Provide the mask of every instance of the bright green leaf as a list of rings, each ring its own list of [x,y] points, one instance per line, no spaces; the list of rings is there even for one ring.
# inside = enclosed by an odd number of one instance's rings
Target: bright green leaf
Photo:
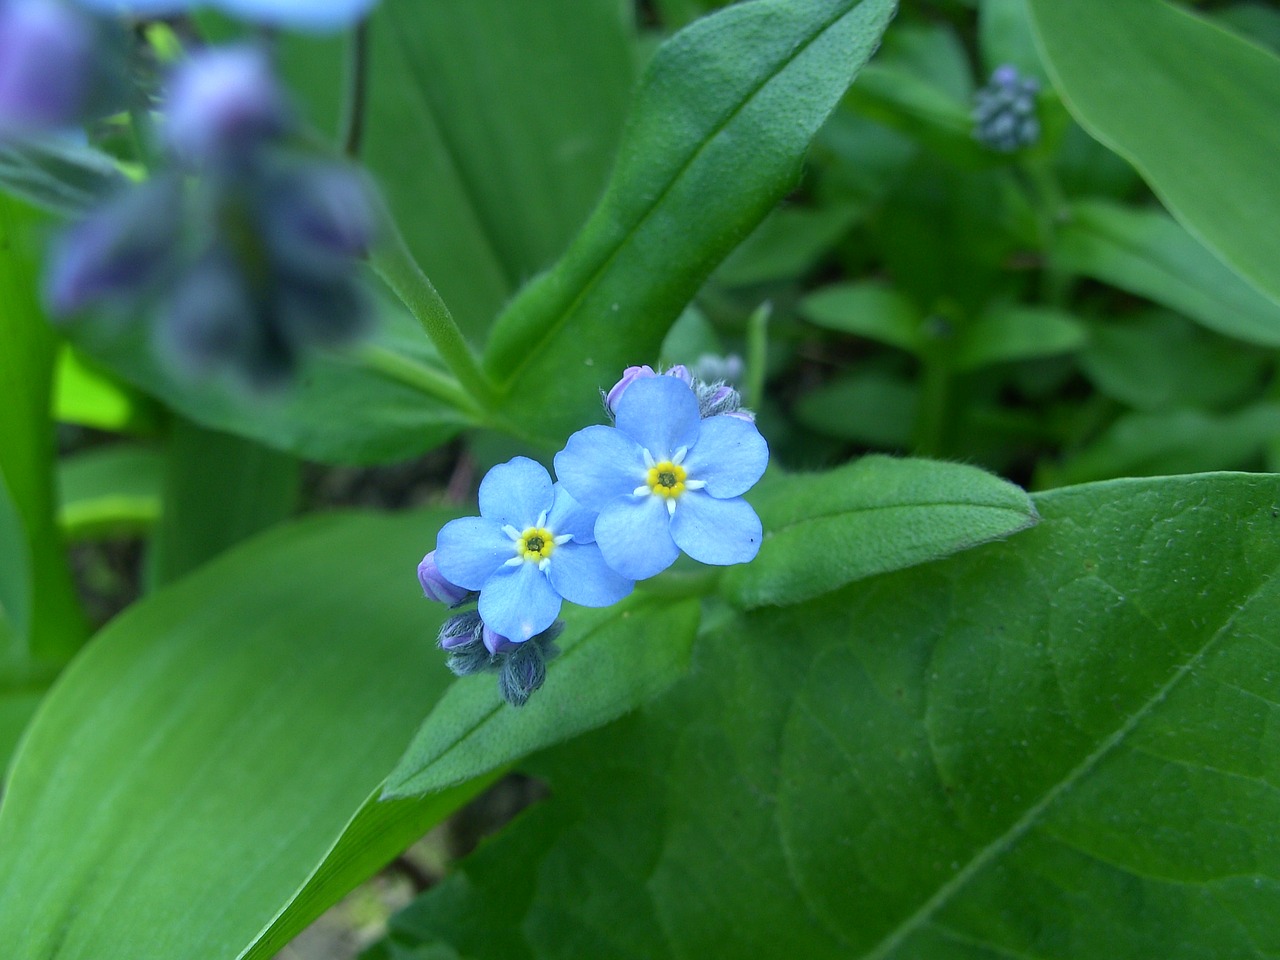
[[[963,464],[867,456],[850,465],[824,473],[770,477],[751,498],[764,524],[764,540],[756,560],[730,569],[725,580],[727,592],[745,607],[797,603],[860,579],[922,563],[1024,530],[1038,521],[1035,510],[1024,491],[981,470]]]
[[[395,798],[427,793],[489,773],[535,751],[601,725],[633,709],[668,688],[686,672],[699,617],[697,599],[674,603],[640,594],[621,604],[601,610],[574,609],[566,618],[567,630],[559,645],[563,651],[549,669],[546,684],[526,706],[516,711],[503,701],[491,676],[483,675],[458,681],[438,702],[386,783],[386,797]]]
[[[625,721],[555,749],[529,765],[552,784],[552,796],[393,922],[393,947],[442,941],[474,960],[599,957],[802,957],[811,960],[1255,958],[1280,954],[1280,850],[1274,826],[1280,816],[1280,679],[1274,630],[1280,606],[1279,478],[1221,475],[1108,483],[1039,495],[1040,526],[1011,540],[853,586],[814,605],[732,618],[701,638],[691,678]]]
[[[1061,269],[1097,279],[1174,309],[1219,333],[1264,346],[1280,346],[1280,308],[1235,275],[1168,216],[1155,210],[1137,210],[1099,200],[1074,204],[1070,220],[1057,231],[1051,256]]]
[[[123,383],[68,345],[63,344],[57,356],[53,403],[53,415],[59,422],[76,424],[114,432],[150,434],[157,432],[160,418],[157,404],[145,395]]]
[[[1072,352],[1084,346],[1088,331],[1081,322],[1067,312],[1050,308],[1008,304],[990,306],[974,323],[962,331],[952,360],[959,370],[974,370],[995,363],[1032,359]]]
[[[1280,191],[1277,187],[1276,158],[1280,153],[1280,58],[1178,6],[1158,0],[1028,0],[1051,75],[1073,114],[1094,136],[1133,163],[1171,211],[1196,238],[1273,301],[1280,303]]]
[[[59,523],[65,537],[71,541],[112,537],[122,534],[137,534],[150,528],[160,514],[164,463],[164,457],[154,449],[134,445],[118,444],[86,450],[65,458],[58,465],[58,482],[60,497]]]
[[[811,322],[828,329],[860,336],[916,353],[924,350],[924,340],[920,328],[923,317],[912,301],[885,283],[874,281],[861,281],[824,287],[807,296],[800,304],[801,315]]]
[[[170,960],[174,957],[232,960],[253,943],[310,879],[397,759],[422,717],[451,678],[431,640],[446,611],[423,600],[412,570],[446,515],[430,512],[385,518],[356,515],[330,516],[282,528],[256,539],[133,607],[103,630],[68,669],[48,697],[16,760],[0,813],[0,939],[11,959]],[[345,856],[362,856],[345,842]]]
[[[655,357],[663,335],[714,267],[776,204],[795,183],[806,146],[874,48],[893,10],[892,0],[816,0],[801,6],[782,0],[757,0],[726,8],[691,25],[661,46],[641,82],[605,196],[566,254],[550,272],[530,284],[495,324],[485,363],[507,392],[506,416],[552,446],[583,423],[597,403],[595,390],[612,382],[625,366]]]

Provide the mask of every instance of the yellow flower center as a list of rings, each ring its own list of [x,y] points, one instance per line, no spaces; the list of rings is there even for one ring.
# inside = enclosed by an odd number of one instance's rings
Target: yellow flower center
[[[656,464],[647,470],[647,485],[652,492],[669,500],[677,498],[684,492],[687,473],[683,467],[669,460],[665,460]]]
[[[542,527],[529,527],[522,532],[516,543],[517,553],[523,559],[533,561],[541,561],[549,558],[555,547],[555,537],[550,531]]]

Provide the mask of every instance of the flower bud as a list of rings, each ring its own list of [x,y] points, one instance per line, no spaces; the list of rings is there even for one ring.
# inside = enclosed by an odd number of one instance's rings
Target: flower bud
[[[454,607],[464,602],[472,596],[472,592],[449,582],[440,573],[435,561],[435,551],[431,551],[423,559],[417,567],[418,578],[424,594],[428,599]]]
[[[505,656],[499,674],[499,689],[502,696],[507,702],[516,707],[523,706],[532,694],[544,684],[546,676],[546,660],[542,647],[532,640],[519,645],[517,649]]]
[[[622,377],[607,393],[605,397],[605,405],[610,415],[615,415],[618,403],[629,386],[638,379],[644,379],[656,376],[652,368],[647,365],[640,366],[630,366],[626,368]]]
[[[1039,138],[1040,126],[1036,114],[1035,97],[1039,90],[1039,82],[1033,77],[1024,77],[1014,66],[1005,64],[996,69],[987,85],[976,92],[973,106],[974,138],[992,150],[1010,153],[1032,144]]]
[[[82,119],[90,97],[95,63],[95,35],[93,26],[85,16],[55,0],[0,0],[0,135],[27,135],[69,126]]]
[[[262,143],[280,134],[289,127],[290,113],[284,95],[276,81],[266,54],[259,47],[243,45],[206,49],[193,54],[175,72],[172,79],[166,114],[165,141],[178,158],[192,165],[216,164],[242,159]]]
[[[511,653],[522,645],[498,633],[485,624],[481,634],[484,645],[492,656],[496,656]]]
[[[663,376],[670,376],[680,380],[688,385],[693,386],[693,377],[688,368],[682,364],[677,364],[663,371]]]
[[[232,365],[252,354],[256,336],[254,307],[240,275],[230,257],[220,250],[215,250],[178,278],[165,306],[160,311],[158,335],[162,349],[181,372],[203,377],[220,366]]]
[[[453,651],[470,645],[479,643],[483,626],[480,616],[476,610],[469,610],[450,617],[443,622],[438,635],[437,643],[440,648],[447,651]]]

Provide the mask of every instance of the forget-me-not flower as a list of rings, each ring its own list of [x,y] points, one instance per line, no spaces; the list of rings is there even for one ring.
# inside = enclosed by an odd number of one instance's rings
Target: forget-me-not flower
[[[752,421],[728,414],[701,418],[698,396],[690,385],[675,377],[657,376],[634,379],[616,404],[616,427],[592,426],[575,433],[555,459],[556,476],[571,495],[588,509],[600,512],[593,532],[606,562],[621,575],[637,580],[654,576],[672,564],[681,550],[705,564],[726,565],[750,561],[759,551],[762,529],[758,516],[742,496],[762,476],[768,460],[768,446]]]
[[[479,591],[479,615],[492,632],[517,643],[524,642],[550,628],[560,611],[562,598],[584,606],[601,607],[616,603],[632,591],[633,581],[607,566],[594,539],[595,514],[584,509],[560,484],[553,484],[545,468],[528,458],[517,457],[490,470],[479,489],[480,517],[461,518],[447,523],[438,536],[434,559],[439,572],[447,581],[467,590]]]

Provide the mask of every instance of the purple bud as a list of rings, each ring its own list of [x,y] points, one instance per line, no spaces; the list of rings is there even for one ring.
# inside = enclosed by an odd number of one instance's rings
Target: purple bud
[[[269,243],[277,256],[298,268],[328,276],[336,262],[363,257],[374,241],[375,221],[369,186],[355,169],[336,164],[288,166],[265,183],[261,200]]]
[[[418,578],[425,596],[429,599],[452,607],[465,601],[472,593],[448,581],[441,575],[435,561],[435,551],[433,550],[424,557],[417,568]]]
[[[454,651],[475,643],[479,638],[482,627],[480,616],[475,610],[468,610],[445,620],[440,629],[437,642],[440,647],[447,651]]]
[[[508,654],[520,648],[522,644],[511,640],[499,634],[486,625],[482,628],[482,638],[485,646],[491,655]]]
[[[216,250],[204,258],[180,278],[160,316],[159,334],[162,346],[181,372],[198,376],[208,375],[215,368],[233,363],[251,353],[258,317],[242,279],[231,258]]]
[[[735,411],[725,413],[722,415],[736,418],[750,423],[754,423],[756,418],[753,411],[746,409],[740,409]]]
[[[1017,83],[1021,77],[1020,73],[1016,67],[1010,64],[1002,64],[993,71],[990,80],[992,84],[1003,87],[1011,86]]]
[[[677,364],[663,371],[663,375],[673,377],[680,380],[688,385],[693,386],[693,377],[688,368],[682,364]]]
[[[66,315],[99,303],[131,304],[172,270],[181,232],[182,185],[175,179],[160,176],[142,185],[126,189],[63,233],[54,244],[45,283],[45,297],[53,314]]]
[[[532,642],[523,644],[504,659],[499,676],[499,690],[503,698],[513,706],[519,707],[524,705],[532,694],[544,684],[546,677],[546,658],[540,646]]]
[[[166,118],[165,138],[170,148],[179,158],[193,164],[218,163],[242,157],[265,140],[283,132],[289,126],[290,112],[283,93],[276,81],[267,55],[259,47],[243,45],[208,49],[195,53],[178,68],[172,79]]]
[[[0,134],[25,134],[55,129],[73,124],[82,118],[90,92],[94,67],[94,28],[84,16],[53,0],[0,0]]]
[[[605,404],[610,414],[615,414],[618,403],[629,386],[637,380],[650,378],[658,375],[647,365],[641,366],[631,366],[626,368],[622,377],[608,392],[605,398]]]

